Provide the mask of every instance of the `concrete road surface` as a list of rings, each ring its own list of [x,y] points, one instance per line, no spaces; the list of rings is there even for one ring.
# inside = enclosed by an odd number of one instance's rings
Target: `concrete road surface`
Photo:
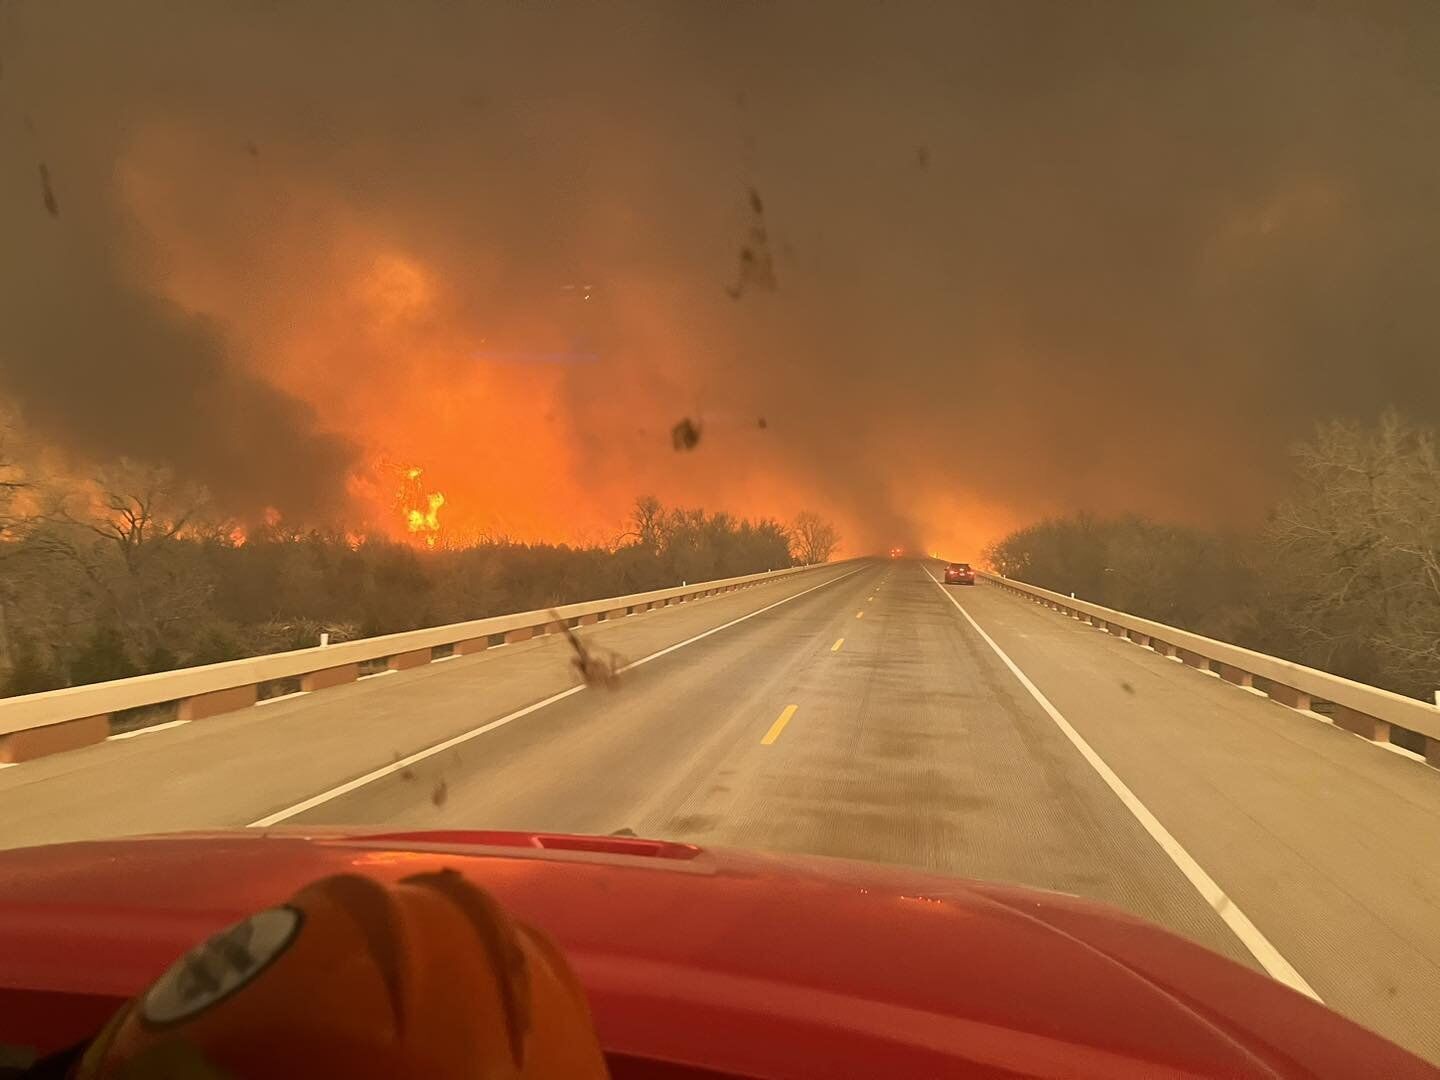
[[[924,561],[853,563],[584,630],[585,641],[637,663],[614,691],[578,688],[564,639],[541,639],[0,770],[0,846],[180,828],[308,823],[634,833],[692,842],[871,859],[1076,893],[1124,907],[1256,968],[1288,971],[1325,1002],[1437,1062],[1440,1058],[1440,777],[1433,769],[1144,649],[994,589],[938,586]]]

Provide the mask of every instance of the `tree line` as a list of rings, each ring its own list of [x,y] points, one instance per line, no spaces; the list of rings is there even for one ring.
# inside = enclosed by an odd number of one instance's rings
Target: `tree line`
[[[1037,585],[1430,701],[1440,685],[1440,463],[1436,432],[1389,413],[1373,424],[1337,421],[1319,425],[1313,437],[1295,448],[1290,489],[1259,528],[1244,532],[1223,532],[1162,523],[1135,516],[1100,518],[1084,514],[1049,519],[1010,534],[987,550],[995,571]]]
[[[101,471],[84,494],[48,492],[0,460],[0,693],[21,694],[315,645],[323,632],[334,642],[829,560],[839,542],[834,528],[814,514],[801,514],[792,525],[661,505],[653,496],[636,500],[626,533],[609,547],[498,541],[422,550],[387,538],[272,524],[241,533],[209,513],[207,495],[164,470],[123,463]]]

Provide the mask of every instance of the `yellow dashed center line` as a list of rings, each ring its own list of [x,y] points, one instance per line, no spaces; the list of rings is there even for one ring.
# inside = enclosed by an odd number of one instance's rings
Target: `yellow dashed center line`
[[[831,652],[838,652],[842,646],[845,639],[842,637],[837,639],[831,648]]]
[[[863,610],[857,612],[856,617],[858,619],[863,618],[864,612]]]
[[[760,742],[763,745],[770,745],[774,743],[797,710],[799,706],[792,704],[785,707]]]
[[[873,595],[867,598],[867,602],[873,602],[873,601],[875,597]]]

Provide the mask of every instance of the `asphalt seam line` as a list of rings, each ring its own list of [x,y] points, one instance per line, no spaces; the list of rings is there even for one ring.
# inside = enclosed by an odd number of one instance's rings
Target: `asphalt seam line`
[[[586,689],[586,684],[581,683],[386,765],[249,823],[246,828],[265,828],[282,822],[382,778],[540,710]],[[845,573],[648,655],[619,669],[624,673],[813,592],[861,572],[866,567],[859,567]]]
[[[1272,978],[1322,1003],[1318,994],[1244,913],[1130,789],[1028,677],[928,569],[922,567],[927,575],[1013,674],[1142,826]]]

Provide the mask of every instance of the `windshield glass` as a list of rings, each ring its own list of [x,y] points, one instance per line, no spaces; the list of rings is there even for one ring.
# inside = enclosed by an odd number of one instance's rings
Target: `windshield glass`
[[[1440,1063],[1440,456],[1440,140],[1440,9],[1434,5],[831,3],[263,4],[15,0],[0,10],[0,849],[191,828],[308,827],[537,831],[815,856],[1074,895],[1135,915],[1311,997]]]

